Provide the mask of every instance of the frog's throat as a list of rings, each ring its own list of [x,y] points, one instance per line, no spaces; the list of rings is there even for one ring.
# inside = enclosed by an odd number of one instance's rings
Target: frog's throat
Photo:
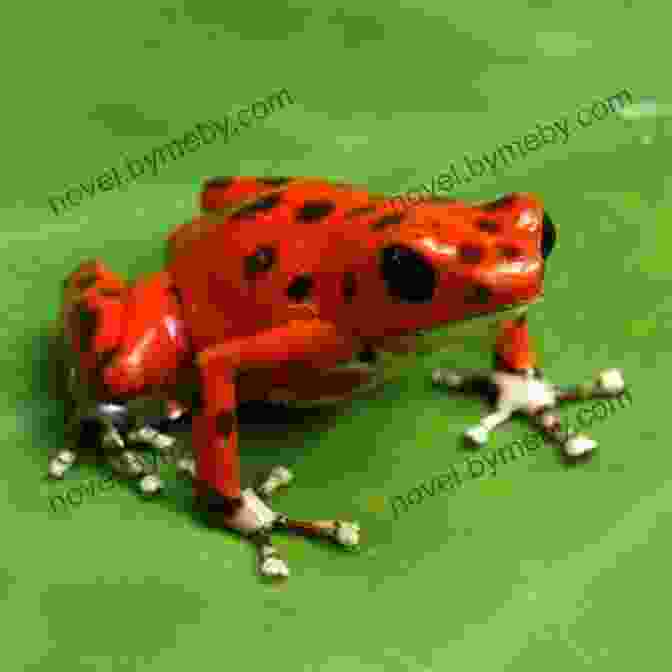
[[[463,322],[496,316],[501,317],[508,313],[509,313],[511,317],[519,317],[525,315],[527,312],[529,307],[543,301],[543,294],[531,300],[523,303],[511,304],[502,307],[494,311],[489,311],[475,314],[468,316],[458,322]]]
[[[443,323],[427,329],[415,330],[416,335],[427,335],[437,331],[444,330],[452,326],[476,320],[483,320],[513,318],[520,317],[526,314],[529,307],[543,301],[543,294],[531,300],[521,303],[505,305],[496,310],[491,310],[472,314],[461,319],[452,321],[447,323]]]

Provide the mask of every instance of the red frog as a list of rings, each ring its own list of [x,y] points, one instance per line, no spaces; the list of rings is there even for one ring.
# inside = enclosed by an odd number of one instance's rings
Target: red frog
[[[556,231],[539,198],[520,192],[475,206],[454,200],[429,200],[409,207],[358,187],[312,178],[270,178],[240,177],[209,179],[201,193],[201,214],[170,233],[166,269],[128,285],[98,260],[84,262],[66,279],[61,317],[64,339],[70,353],[69,375],[74,427],[91,416],[101,422],[112,465],[127,476],[138,476],[143,492],[157,492],[162,482],[126,444],[140,441],[166,448],[172,439],[130,418],[132,401],[143,398],[160,400],[171,418],[191,412],[194,461],[184,458],[179,467],[192,475],[196,502],[214,524],[243,533],[257,545],[261,574],[286,577],[289,570],[271,543],[270,532],[278,527],[329,538],[347,547],[359,544],[359,526],[347,522],[295,520],[270,509],[271,492],[293,479],[288,469],[277,467],[259,489],[241,489],[236,411],[239,402],[258,399],[303,404],[344,400],[383,381],[379,364],[383,353],[411,351],[447,327],[478,316],[495,315],[502,319],[493,371],[434,371],[434,383],[465,391],[487,391],[495,410],[464,433],[473,447],[486,443],[489,432],[516,412],[524,413],[572,458],[588,454],[596,445],[589,437],[560,431],[560,420],[553,410],[560,400],[620,394],[624,384],[619,370],[606,370],[591,384],[560,389],[547,382],[539,371],[528,333],[527,308],[542,297],[545,265],[556,241]],[[60,478],[77,456],[64,449],[50,463],[50,475]]]

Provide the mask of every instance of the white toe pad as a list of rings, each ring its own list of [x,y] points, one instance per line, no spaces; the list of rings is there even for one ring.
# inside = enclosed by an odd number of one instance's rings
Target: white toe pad
[[[289,576],[289,569],[286,563],[281,559],[277,557],[267,557],[261,564],[260,571],[263,576],[272,577],[282,577],[284,578]]]
[[[160,477],[156,474],[146,474],[140,481],[139,485],[142,493],[150,495],[158,493],[163,487],[163,482]]]
[[[599,376],[597,381],[600,388],[605,392],[612,394],[619,394],[625,389],[625,382],[621,371],[617,369],[612,369],[602,372]]]
[[[477,425],[466,430],[464,434],[467,439],[473,443],[477,445],[483,445],[487,442],[488,436],[488,430],[484,427],[480,425]]]
[[[566,443],[564,448],[567,455],[571,457],[578,457],[588,453],[594,449],[597,445],[597,442],[584,435],[578,435],[569,439]]]
[[[434,384],[447,386],[453,388],[459,387],[463,382],[463,378],[456,373],[449,370],[441,369],[436,369],[433,371],[432,378]]]
[[[360,526],[356,523],[341,522],[337,525],[334,536],[335,540],[340,544],[344,546],[353,547],[359,545],[359,538]]]

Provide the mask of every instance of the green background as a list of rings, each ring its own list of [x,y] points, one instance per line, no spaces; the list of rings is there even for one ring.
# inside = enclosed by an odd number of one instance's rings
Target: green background
[[[2,454],[0,572],[2,671],[177,669],[420,670],[657,669],[667,668],[669,555],[672,500],[669,441],[670,299],[670,119],[626,121],[615,115],[455,193],[467,199],[487,199],[515,190],[541,193],[561,233],[547,273],[546,299],[530,316],[543,368],[555,382],[577,382],[606,367],[621,366],[632,389],[633,404],[590,428],[601,449],[589,464],[569,470],[550,446],[450,495],[436,495],[395,521],[388,503],[462,458],[460,433],[485,410],[479,399],[449,396],[432,388],[428,377],[434,365],[483,365],[491,361],[487,343],[465,332],[448,354],[424,358],[381,393],[331,414],[253,414],[243,427],[242,450],[246,474],[284,463],[296,469],[296,485],[275,500],[278,508],[299,517],[359,519],[365,536],[359,553],[280,534],[274,536],[293,573],[287,584],[271,586],[257,578],[253,549],[233,534],[206,529],[192,516],[189,490],[166,465],[166,496],[148,503],[120,484],[66,512],[51,513],[47,498],[104,473],[92,466],[76,466],[62,483],[44,482],[48,454],[64,442],[60,403],[49,398],[48,328],[57,314],[61,280],[84,257],[98,256],[127,276],[160,268],[163,235],[192,214],[201,180],[214,175],[326,175],[395,194],[432,178],[465,153],[475,156],[627,87],[635,98],[672,104],[666,58],[670,22],[659,2],[444,2],[440,1],[235,3],[194,0],[184,3],[132,2],[17,4],[2,10],[3,44],[2,299]],[[100,194],[57,218],[45,199],[182,134],[197,122],[224,114],[285,87],[297,101],[225,144],[212,144],[119,191]],[[527,431],[518,420],[493,436],[492,448],[503,447]]]

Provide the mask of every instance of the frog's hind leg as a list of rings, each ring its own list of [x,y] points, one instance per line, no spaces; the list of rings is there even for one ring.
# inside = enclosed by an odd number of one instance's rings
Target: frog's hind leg
[[[98,259],[83,263],[65,279],[60,328],[61,365],[64,375],[64,393],[66,405],[66,447],[58,450],[49,460],[48,475],[52,478],[62,478],[74,464],[80,452],[94,447],[84,445],[85,427],[93,427],[97,429],[94,453],[105,460],[115,473],[126,478],[139,479],[142,492],[154,492],[159,489],[149,467],[138,453],[127,448],[125,436],[136,421],[131,418],[123,395],[105,385],[103,378],[107,368],[116,358],[128,332],[129,289],[121,278],[107,269]]]
[[[65,434],[66,447],[58,449],[51,457],[48,466],[48,477],[61,480],[73,466],[82,452],[90,453],[103,459],[117,475],[130,479],[140,478],[140,491],[147,492],[157,489],[148,477],[152,471],[139,454],[126,448],[125,435],[131,423],[126,404],[98,402],[90,396],[90,389],[82,382],[75,365],[71,364],[67,371],[68,382],[66,404],[67,402]],[[96,445],[86,445],[92,438]]]
[[[97,405],[92,387],[99,365],[120,341],[125,283],[121,278],[111,272],[98,260],[89,260],[80,264],[64,281],[61,311],[54,344],[57,349],[54,353],[58,365],[59,391],[65,404],[65,435],[67,446],[58,450],[49,460],[48,477],[60,479],[75,463],[79,455],[84,424],[98,424],[106,428],[102,436],[104,443],[108,445],[115,443],[120,439],[117,427],[121,406]]]

